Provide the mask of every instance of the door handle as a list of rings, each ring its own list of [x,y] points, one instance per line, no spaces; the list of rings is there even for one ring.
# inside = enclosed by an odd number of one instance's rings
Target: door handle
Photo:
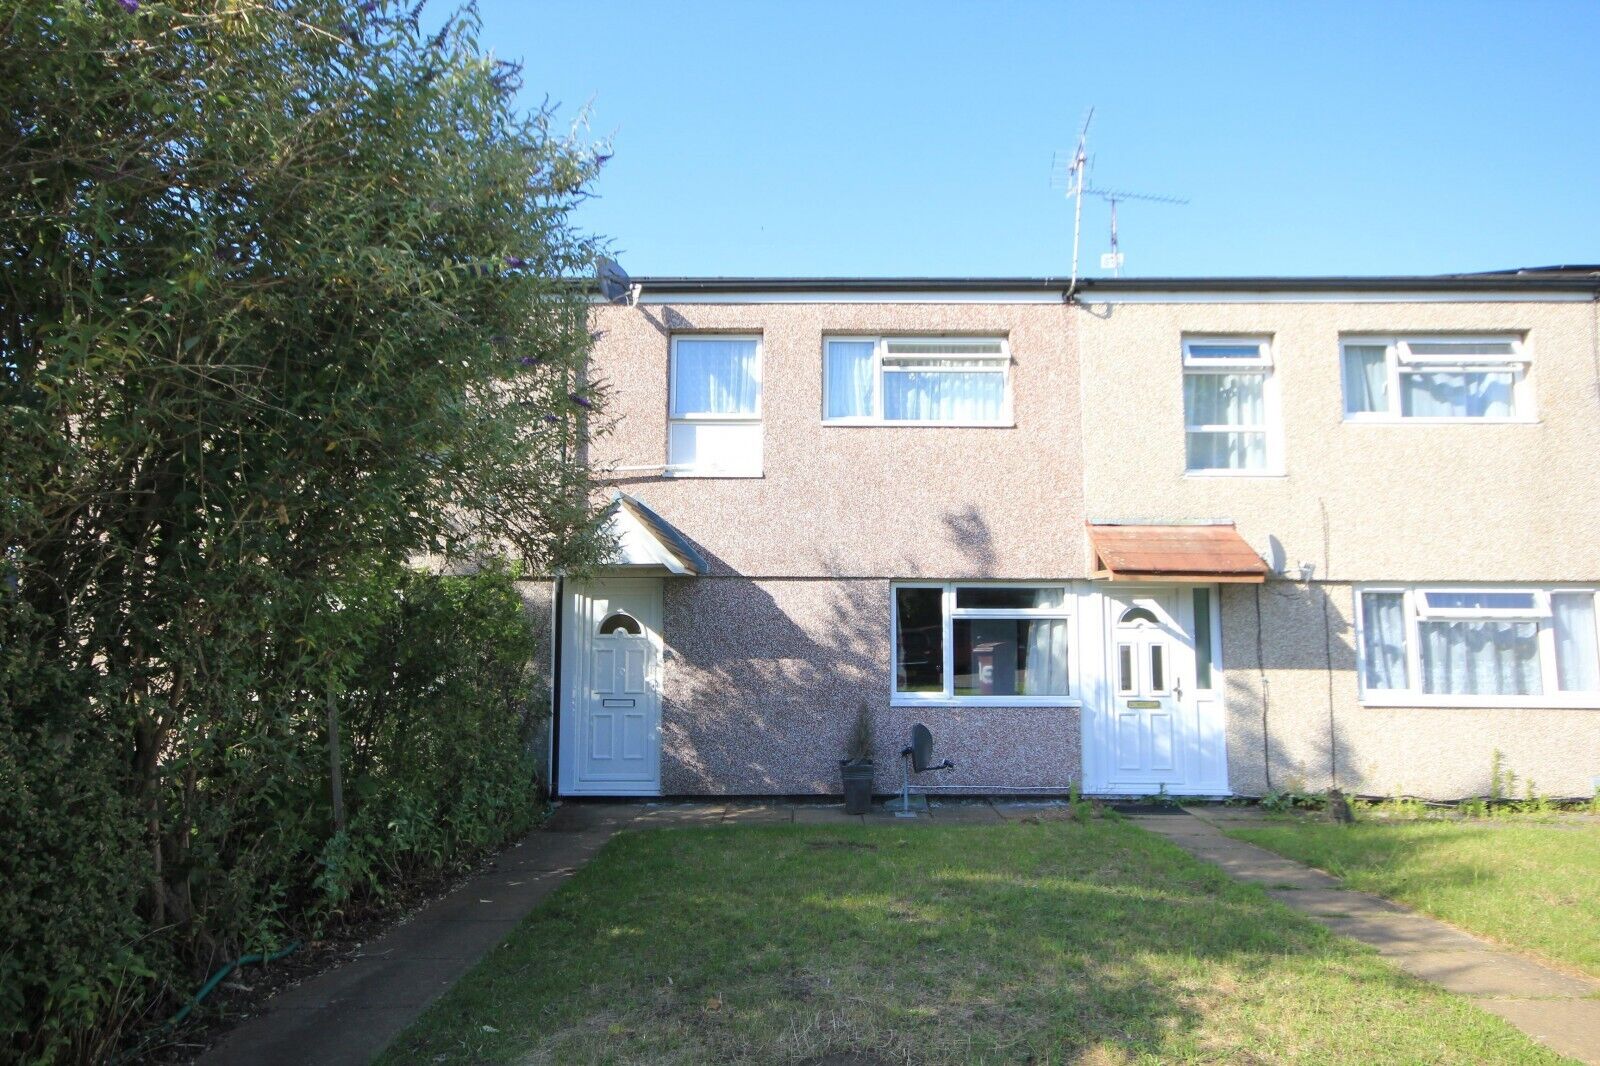
[[[1183,697],[1183,691],[1181,681],[1181,679],[1174,678],[1174,698],[1181,701]]]

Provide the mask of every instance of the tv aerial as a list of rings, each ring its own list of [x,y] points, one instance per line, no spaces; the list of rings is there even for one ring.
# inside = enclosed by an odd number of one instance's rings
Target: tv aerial
[[[1175,205],[1188,205],[1187,198],[1096,187],[1089,182],[1088,173],[1094,161],[1087,151],[1087,135],[1095,110],[1091,106],[1087,111],[1075,148],[1070,157],[1063,158],[1063,152],[1057,151],[1053,166],[1054,175],[1065,187],[1067,196],[1074,200],[1073,245],[1071,273],[1068,296],[1075,292],[1078,276],[1082,205],[1085,196],[1096,196],[1110,205],[1110,251],[1101,256],[1100,267],[1118,277],[1125,258],[1120,249],[1118,226],[1118,203],[1124,201],[1137,201]]]

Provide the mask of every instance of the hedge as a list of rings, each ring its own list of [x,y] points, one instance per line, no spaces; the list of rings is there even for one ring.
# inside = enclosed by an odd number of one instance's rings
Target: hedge
[[[538,754],[528,748],[547,712],[545,690],[531,665],[537,660],[534,632],[510,572],[493,568],[472,577],[383,572],[344,590],[352,641],[362,649],[337,695],[347,828],[335,833],[330,812],[326,699],[310,697],[290,707],[213,723],[207,757],[191,789],[179,778],[161,797],[166,819],[182,818],[190,827],[185,872],[174,880],[191,913],[158,926],[139,907],[151,870],[141,811],[129,800],[131,781],[112,744],[92,730],[71,735],[0,725],[0,930],[0,1031],[11,1054],[32,1061],[97,1061],[168,1016],[208,969],[238,955],[320,935],[347,916],[371,907],[396,885],[449,871],[528,829],[542,810]]]

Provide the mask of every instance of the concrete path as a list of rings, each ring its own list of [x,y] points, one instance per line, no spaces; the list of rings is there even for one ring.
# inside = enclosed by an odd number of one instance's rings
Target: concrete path
[[[1131,822],[1165,837],[1199,859],[1215,864],[1237,879],[1264,886],[1271,897],[1340,934],[1368,944],[1401,969],[1471,999],[1477,1006],[1501,1017],[1555,1051],[1587,1063],[1600,1065],[1600,981],[1559,971],[1373,895],[1346,889],[1338,879],[1269,851],[1224,835],[1223,828],[1259,821],[1252,813],[1221,808],[1188,808],[1185,813],[1131,816]]]
[[[356,959],[287,989],[267,1002],[264,1012],[242,1023],[197,1061],[208,1066],[288,1066],[301,1063],[331,1066],[368,1063],[429,1005],[506,938],[523,916],[598,852],[616,831],[649,812],[644,807],[568,805],[559,808],[549,823],[500,855],[492,866],[449,895],[427,906],[364,947]]]
[[[797,802],[700,802],[582,803],[561,805],[549,823],[500,855],[492,866],[443,899],[433,902],[364,947],[355,959],[283,991],[268,1001],[262,1013],[245,1021],[196,1061],[204,1066],[345,1066],[370,1062],[415,1018],[504,940],[526,914],[597,853],[620,828],[628,827],[787,824],[917,824],[1001,821],[1059,803],[991,804],[986,800],[925,802],[915,797],[919,817],[902,820],[880,804],[867,816],[846,815],[841,804]]]

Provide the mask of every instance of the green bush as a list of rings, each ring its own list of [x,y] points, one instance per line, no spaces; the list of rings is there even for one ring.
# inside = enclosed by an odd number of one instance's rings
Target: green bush
[[[529,746],[549,710],[544,692],[533,685],[530,671],[536,650],[520,597],[507,571],[490,570],[474,577],[433,577],[409,573],[402,582],[369,581],[358,593],[372,636],[349,680],[341,716],[350,808],[347,830],[329,839],[319,855],[316,906],[333,913],[349,899],[382,894],[385,883],[447,866],[454,856],[477,853],[528,827],[538,810],[538,759]]]
[[[324,931],[352,908],[369,908],[396,885],[456,869],[530,827],[542,808],[537,754],[528,746],[549,710],[534,673],[535,637],[512,575],[501,567],[470,576],[439,576],[385,569],[344,590],[352,655],[337,699],[348,826],[342,833],[331,829],[325,700],[306,705],[304,714],[274,716],[275,733],[262,733],[254,717],[212,737],[216,754],[192,792],[161,797],[192,826],[185,871],[166,871],[189,912],[175,926],[155,927],[141,911],[152,859],[129,773],[103,736],[18,731],[0,719],[0,724],[0,919],[0,1032],[10,1053],[29,1059],[99,1061],[128,1033],[163,1019],[206,970],[238,954]],[[195,943],[211,945],[198,966],[191,961]]]
[[[580,571],[604,550],[582,455],[606,396],[586,375],[588,291],[597,246],[570,221],[604,155],[516,104],[521,74],[481,48],[470,8],[423,28],[410,3],[318,0],[12,0],[0,24],[0,769],[0,1058],[92,1062],[161,1021],[219,964],[338,921],[407,878],[446,868],[526,825],[533,802],[527,629],[509,572],[437,580],[405,573],[398,564],[424,554],[470,559],[503,551],[533,572]],[[329,802],[329,712],[339,717],[347,818],[339,830]]]

